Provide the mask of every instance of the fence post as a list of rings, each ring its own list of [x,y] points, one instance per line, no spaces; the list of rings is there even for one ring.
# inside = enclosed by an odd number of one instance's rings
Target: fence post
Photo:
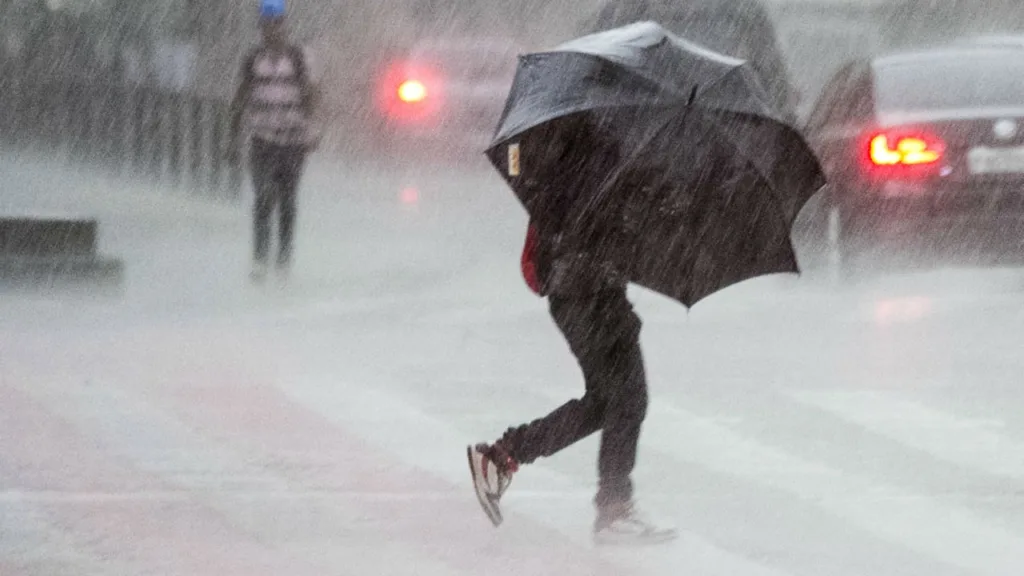
[[[116,89],[114,85],[105,82],[101,87],[98,97],[99,104],[97,108],[97,134],[100,144],[97,148],[98,159],[106,173],[116,173],[114,162],[113,146],[114,142],[116,118],[123,114],[123,108],[118,107]]]
[[[63,158],[66,164],[71,162],[73,154],[73,139],[65,135],[74,134],[75,125],[73,112],[74,100],[73,94],[74,88],[71,84],[64,84],[58,88],[60,99],[57,104],[57,121],[53,126],[54,132],[50,135],[56,145],[60,147],[63,153]]]
[[[13,136],[11,144],[16,144],[21,145],[24,137],[23,123],[23,114],[25,98],[25,82],[24,67],[19,59],[12,67],[12,72],[8,91],[11,105],[10,109],[11,113],[10,134]]]
[[[150,96],[148,110],[150,116],[149,129],[151,143],[151,147],[149,151],[148,168],[149,175],[154,183],[159,183],[162,176],[162,167],[163,121],[161,110],[161,101],[160,94],[154,90],[147,90]]]
[[[202,172],[204,153],[204,135],[206,131],[203,120],[203,101],[199,98],[193,97],[189,99],[190,137],[191,141],[190,152],[190,183],[194,194],[201,194],[203,190],[203,176]]]
[[[100,155],[101,145],[99,138],[100,127],[99,112],[103,103],[98,101],[99,95],[95,86],[87,86],[83,84],[80,93],[83,118],[82,135],[82,152],[81,157],[82,161],[95,162]]]
[[[176,189],[180,189],[182,181],[182,132],[185,128],[185,124],[182,120],[182,103],[186,97],[183,93],[172,93],[169,98],[170,106],[167,112],[170,117],[170,129],[169,156],[171,184]]]
[[[232,160],[228,164],[228,180],[227,184],[228,188],[227,192],[230,199],[237,200],[241,197],[243,172],[242,171],[243,160],[241,156],[242,151],[236,148],[240,145],[231,138],[231,132],[230,128],[231,120],[231,112],[230,105],[226,105],[222,104],[223,115],[223,119],[226,135],[226,140],[225,145],[226,149],[233,149],[236,153],[231,156]]]
[[[226,149],[224,142],[223,125],[219,107],[215,103],[211,102],[209,107],[210,115],[211,137],[211,155],[210,188],[215,194],[220,192],[223,180],[222,175],[224,167],[224,156]]]
[[[0,102],[0,138],[4,144],[43,151],[59,162],[75,165],[90,163],[114,176],[142,178],[159,185],[169,185],[178,190],[189,189],[195,196],[210,195],[229,200],[239,200],[244,188],[245,165],[240,155],[226,155],[237,144],[230,138],[230,109],[227,102],[204,98],[188,92],[172,92],[140,84],[107,79],[93,82],[35,75],[23,66],[12,66],[3,82],[6,98]]]
[[[146,116],[145,111],[145,94],[144,90],[141,86],[135,85],[132,90],[132,102],[133,120],[131,124],[130,144],[131,170],[137,176],[141,174],[145,156],[144,152],[144,148],[146,144],[145,131]]]
[[[110,160],[112,164],[112,171],[115,176],[124,176],[127,163],[127,153],[130,136],[129,130],[134,113],[134,109],[130,90],[122,82],[112,89],[114,105],[111,110],[110,122],[111,126]]]

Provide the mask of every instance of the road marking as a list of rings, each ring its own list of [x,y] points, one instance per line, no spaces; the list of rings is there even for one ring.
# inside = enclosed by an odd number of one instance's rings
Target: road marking
[[[293,371],[291,380],[281,389],[295,400],[408,462],[416,463],[455,484],[466,486],[466,498],[472,498],[464,452],[467,443],[480,439],[461,430],[452,423],[433,416],[380,386],[361,384],[344,385],[337,379],[326,380],[322,376],[332,371],[306,365]],[[593,478],[572,479],[537,462],[513,480],[515,486],[507,496],[507,514],[522,516],[551,527],[581,546],[593,547],[590,530]],[[600,556],[615,560],[620,553],[628,554],[628,563],[644,573],[676,573],[680,567],[699,568],[703,574],[728,576],[791,576],[785,572],[723,549],[695,534],[685,533],[677,543],[655,548],[645,548],[642,555],[614,551],[601,551]],[[587,501],[571,505],[574,512],[585,514],[581,517],[546,504],[542,507],[530,506],[531,494],[551,493],[540,486],[553,487],[554,493],[587,494]]]
[[[1007,530],[991,525],[968,510],[882,484],[873,483],[814,462],[803,460],[777,448],[742,435],[727,427],[662,401],[651,404],[651,436],[663,439],[658,446],[681,460],[688,461],[715,471],[787,492],[873,534],[932,558],[977,574],[1004,576],[1014,567],[1024,565],[1024,538]]]
[[[974,470],[979,470],[992,475],[1016,479],[1024,479],[1024,444],[1015,442],[996,432],[1006,424],[996,420],[983,420],[959,418],[901,398],[897,394],[865,391],[851,392],[797,392],[790,395],[797,401],[825,411],[849,422],[885,436],[905,446],[926,452],[938,459]]]

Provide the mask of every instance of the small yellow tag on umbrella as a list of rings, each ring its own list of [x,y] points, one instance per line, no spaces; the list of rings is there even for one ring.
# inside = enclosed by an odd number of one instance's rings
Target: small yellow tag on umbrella
[[[520,175],[520,147],[518,143],[513,143],[508,146],[508,175],[514,177]]]

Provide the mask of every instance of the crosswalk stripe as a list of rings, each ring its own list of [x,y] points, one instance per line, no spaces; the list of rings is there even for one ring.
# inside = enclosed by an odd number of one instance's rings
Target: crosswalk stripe
[[[166,506],[154,517],[154,507],[143,502],[125,502],[115,505],[92,502],[79,506],[49,506],[37,501],[32,503],[50,520],[48,528],[56,534],[54,542],[68,541],[85,556],[108,557],[126,564],[126,573],[161,570],[170,561],[182,570],[208,569],[231,575],[239,569],[254,576],[279,572],[284,566],[281,557],[239,531],[223,530],[225,524],[210,506]],[[134,467],[111,448],[106,440],[78,410],[88,413],[90,408],[76,403],[68,396],[47,388],[59,384],[32,380],[28,386],[32,391],[32,398],[13,387],[0,387],[7,408],[25,420],[27,425],[22,428],[0,421],[0,430],[11,435],[0,446],[0,451],[30,465],[15,473],[15,485],[66,490],[102,486],[112,490],[129,489],[133,486],[158,489],[165,484],[162,478]],[[41,451],[47,461],[44,466],[32,470],[33,450]],[[315,573],[300,564],[290,572],[298,575]],[[3,509],[22,507],[26,502],[4,502]],[[188,554],[173,556],[173,546],[188,549]],[[118,418],[117,411],[110,411],[103,418]]]
[[[77,546],[66,536],[55,528],[36,507],[37,502],[23,501],[6,501],[0,498],[0,574],[8,576],[7,566],[22,566],[28,569],[24,574],[87,574],[102,576],[130,573],[127,568],[114,559],[100,558]],[[11,576],[19,573],[11,569]]]
[[[327,504],[343,504],[347,502],[444,502],[465,500],[466,493],[428,491],[410,492],[379,492],[352,490],[313,490],[291,489],[284,491],[263,490],[213,489],[192,490],[102,491],[32,490],[12,489],[0,491],[0,503],[11,504],[41,503],[48,504],[143,502],[189,502],[198,499],[220,499],[236,501],[312,501]],[[581,489],[574,491],[536,490],[516,490],[517,500],[554,501],[570,500],[588,502],[593,495],[590,491]]]
[[[874,484],[814,462],[807,461],[774,447],[742,435],[714,421],[662,401],[652,404],[646,438],[681,460],[786,492],[815,505],[869,532],[939,561],[979,574],[1005,576],[1010,567],[1024,565],[1024,538],[988,523],[968,510],[882,484]]]
[[[23,504],[101,505],[120,509],[125,505],[180,504],[167,509],[181,511],[180,516],[208,522],[217,520],[204,512],[208,511],[226,519],[239,529],[228,535],[218,534],[212,545],[218,542],[250,541],[249,531],[274,533],[280,527],[262,524],[246,500],[257,500],[257,510],[265,510],[272,504],[290,506],[302,499],[310,499],[311,491],[292,492],[293,487],[279,474],[251,461],[251,454],[235,452],[214,442],[208,442],[173,416],[173,407],[150,405],[155,392],[141,389],[143,384],[123,385],[113,378],[86,386],[66,386],[61,389],[59,398],[38,387],[35,391],[61,415],[89,432],[107,452],[128,460],[143,474],[150,474],[162,481],[168,488],[133,492],[8,491],[0,494],[0,506]],[[365,557],[357,563],[351,558],[336,557],[322,552],[315,554],[301,553],[301,544],[286,543],[261,547],[262,558],[251,559],[289,569],[292,574],[316,573],[355,566],[383,568],[395,564],[415,565],[428,573],[462,574],[456,568],[440,563],[415,549],[393,549],[385,562]],[[324,507],[325,526],[343,531],[347,517],[345,511],[353,501],[333,498],[321,492],[315,505]],[[233,562],[239,558],[221,547],[215,553],[225,555],[225,562]],[[130,517],[130,523],[146,521],[141,517]],[[203,511],[196,512],[195,504],[203,506]],[[191,550],[197,556],[206,550]],[[193,536],[202,538],[205,532]]]
[[[431,471],[453,483],[465,485],[467,498],[472,498],[464,455],[465,444],[475,440],[450,422],[443,421],[380,386],[342,385],[337,380],[325,381],[322,375],[331,371],[314,369],[306,373],[296,372],[293,380],[281,388],[292,398],[357,433],[363,434],[367,440],[411,462],[429,462]],[[515,489],[508,495],[509,503],[516,502],[510,513],[524,515],[552,527],[580,545],[592,546],[589,534],[593,478],[571,479],[537,462],[514,479]],[[738,576],[789,576],[788,573],[727,551],[693,534],[685,534],[678,545],[644,549],[643,555],[628,554],[628,563],[646,573],[675,573],[679,566],[701,567],[702,573]],[[587,507],[576,506],[586,517],[581,519],[555,513],[549,504],[539,508],[518,498],[525,485],[526,492],[543,488],[575,494],[587,489]],[[604,553],[615,558],[616,551]],[[485,522],[481,511],[480,522]]]
[[[839,418],[880,434],[905,446],[926,452],[941,460],[996,476],[1024,480],[1024,443],[1015,442],[998,432],[1002,422],[959,418],[917,403],[904,400],[896,394],[871,391],[833,391],[829,392],[794,392],[790,394],[795,400],[828,412]]]

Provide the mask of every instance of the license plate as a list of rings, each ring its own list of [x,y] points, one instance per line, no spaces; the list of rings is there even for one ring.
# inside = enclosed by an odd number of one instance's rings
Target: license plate
[[[1024,147],[998,148],[979,147],[971,150],[968,154],[968,163],[969,171],[973,174],[1003,174],[1024,173]]]

